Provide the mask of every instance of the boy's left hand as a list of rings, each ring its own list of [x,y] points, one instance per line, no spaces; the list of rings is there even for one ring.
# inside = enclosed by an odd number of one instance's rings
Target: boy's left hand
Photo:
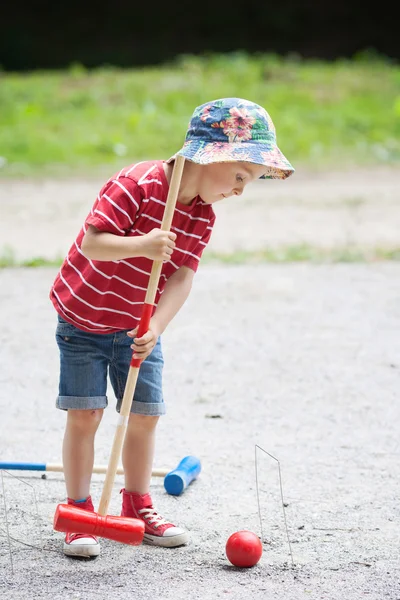
[[[131,346],[132,350],[134,350],[133,358],[137,359],[144,360],[150,355],[156,344],[159,336],[159,334],[154,324],[150,322],[150,326],[148,330],[142,337],[136,338],[138,327],[132,330],[127,332],[127,335],[132,338],[133,338],[134,342]]]

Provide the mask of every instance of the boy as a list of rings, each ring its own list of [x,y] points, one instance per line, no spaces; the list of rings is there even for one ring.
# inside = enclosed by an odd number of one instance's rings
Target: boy
[[[187,299],[202,254],[210,238],[215,219],[212,203],[241,193],[247,184],[260,178],[286,178],[294,172],[293,168],[277,147],[274,125],[265,110],[256,104],[239,98],[226,98],[202,104],[193,113],[182,149],[178,153],[186,158],[171,231],[165,232],[159,229],[167,196],[174,158],[141,162],[124,168],[104,185],[67,256],[51,288],[50,297],[58,314],[56,337],[60,352],[60,377],[57,407],[68,412],[63,444],[63,461],[68,503],[86,510],[93,510],[90,485],[94,456],[94,438],[107,403],[106,390],[108,372],[117,400],[117,411],[121,403],[132,354],[142,360],[122,453],[125,481],[122,499],[122,515],[145,521],[145,541],[155,545],[173,547],[188,543],[188,533],[162,517],[154,509],[149,491],[154,452],[156,423],[165,410],[162,394],[162,373],[163,363],[160,336]],[[164,261],[155,301],[155,308],[147,333],[138,339],[136,333],[153,260]],[[71,556],[96,557],[101,550],[96,536],[68,533],[64,543],[64,553]]]

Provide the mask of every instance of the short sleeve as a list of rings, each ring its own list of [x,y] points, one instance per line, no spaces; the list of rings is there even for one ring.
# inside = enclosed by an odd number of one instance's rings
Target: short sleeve
[[[192,250],[191,254],[183,265],[189,268],[196,272],[202,255],[206,247],[210,240],[214,225],[215,221],[215,213],[210,220],[201,239],[198,243],[196,247]]]
[[[126,177],[110,180],[102,189],[96,201],[93,206],[91,213],[87,218],[85,222],[86,225],[91,225],[102,231],[106,231],[118,235],[124,235],[132,228],[139,209],[142,197],[140,187],[133,179]]]

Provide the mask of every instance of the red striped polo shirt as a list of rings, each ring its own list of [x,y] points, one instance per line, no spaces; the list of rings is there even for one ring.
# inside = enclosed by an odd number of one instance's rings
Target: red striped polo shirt
[[[55,279],[50,291],[50,298],[61,317],[78,328],[93,333],[109,333],[136,327],[140,318],[153,261],[144,257],[107,261],[89,260],[82,252],[81,243],[88,226],[92,225],[98,229],[120,236],[141,236],[161,226],[169,186],[163,167],[163,160],[137,163],[126,167],[106,182],[102,188],[75,241],[72,245]],[[176,204],[171,229],[177,235],[175,248],[170,261],[163,264],[155,301],[156,306],[169,277],[183,265],[196,271],[202,253],[210,238],[215,218],[213,208],[198,197],[190,205]]]

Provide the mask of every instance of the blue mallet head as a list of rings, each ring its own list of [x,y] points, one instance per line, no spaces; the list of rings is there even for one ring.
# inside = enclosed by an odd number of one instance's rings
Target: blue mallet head
[[[176,469],[167,474],[164,479],[164,487],[168,494],[177,496],[183,493],[183,492],[189,484],[199,476],[201,469],[201,464],[199,459],[194,456],[187,456],[182,459]]]

